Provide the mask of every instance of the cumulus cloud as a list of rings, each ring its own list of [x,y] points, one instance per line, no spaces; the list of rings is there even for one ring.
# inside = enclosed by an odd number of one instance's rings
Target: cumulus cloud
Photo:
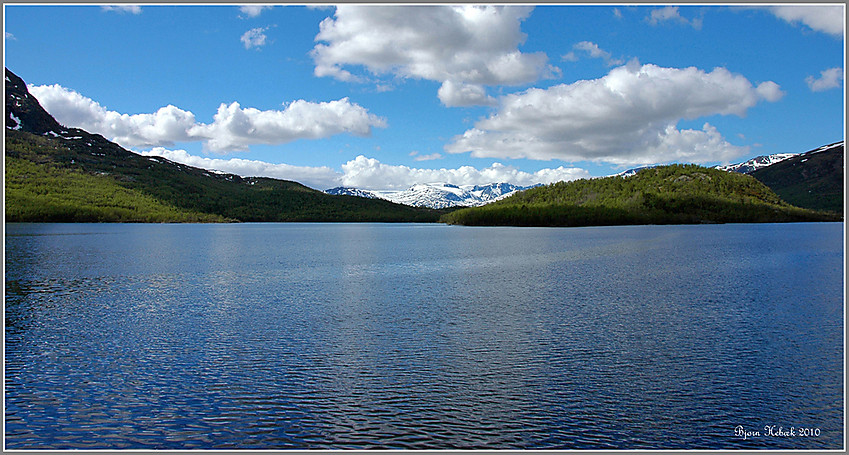
[[[719,67],[708,73],[693,67],[683,69],[667,68],[632,61],[627,65],[615,68],[603,78],[553,86],[547,89],[536,88],[503,97],[498,112],[478,122],[475,127],[456,137],[444,148],[450,153],[471,152],[472,156],[481,157],[576,161],[588,160],[626,166],[678,161],[701,163],[730,160],[745,153],[747,149],[729,144],[712,125],[705,123],[701,130],[678,130],[676,125],[682,119],[690,120],[713,115],[745,115],[747,110],[761,101],[777,101],[783,94],[778,85],[770,81],[754,86],[744,77]]]
[[[279,144],[301,139],[318,139],[342,133],[349,133],[362,136],[370,135],[372,127],[386,127],[385,120],[368,112],[365,108],[353,103],[347,97],[335,101],[316,103],[299,100],[292,102],[282,110],[271,110],[263,111],[253,108],[241,108],[237,101],[227,105],[222,103],[214,117],[212,125],[200,124],[191,128],[189,133],[193,136],[207,139],[206,145],[209,150],[216,152],[247,150],[248,144]]]
[[[424,79],[443,83],[439,98],[447,105],[489,104],[491,100],[485,95],[483,85],[512,85],[532,82],[558,71],[547,63],[547,56],[543,53],[522,53],[517,48],[527,39],[520,29],[521,22],[533,11],[530,7],[469,5],[461,6],[366,6],[338,5],[333,17],[321,21],[316,45],[311,53],[315,63],[315,76],[329,76],[340,80],[362,82],[385,75],[402,78]],[[353,74],[354,67],[363,67],[368,73]]]
[[[302,139],[318,139],[344,133],[366,136],[370,134],[372,127],[386,127],[386,121],[346,98],[334,101],[317,103],[298,100],[290,103],[282,110],[260,110],[253,108],[242,108],[239,103],[221,104],[211,124],[197,123],[193,113],[171,105],[161,108],[152,114],[122,114],[108,110],[96,102],[73,91],[57,85],[41,86],[30,85],[29,89],[47,111],[62,124],[100,134],[126,147],[172,146],[175,142],[204,141],[207,149],[214,152],[246,151],[253,144],[280,144]]]
[[[224,159],[203,157],[192,155],[184,150],[170,150],[160,147],[146,151],[138,152],[142,155],[163,157],[175,162],[200,168],[234,174],[246,177],[268,177],[299,182],[309,187],[322,190],[340,185],[341,179],[340,173],[326,166],[315,167],[297,166],[286,164],[274,164],[261,161],[236,158]]]
[[[482,105],[496,105],[496,100],[492,97],[487,95],[484,87],[479,85],[459,83],[450,80],[444,82],[438,91],[438,97],[443,104],[448,107],[452,107]]]
[[[540,183],[546,184],[564,180],[566,181],[589,177],[589,173],[584,169],[559,167],[555,169],[545,169],[532,173],[521,171],[511,166],[495,163],[485,169],[477,169],[471,166],[464,166],[457,168],[426,169],[409,167],[402,165],[390,165],[382,163],[376,159],[361,155],[342,165],[343,173],[341,180],[344,186],[375,190],[403,190],[414,184],[421,183],[450,183],[458,185],[472,185],[505,182],[525,186]]]
[[[781,99],[786,94],[781,90],[779,85],[771,81],[767,81],[760,84],[756,87],[756,91],[759,97],[769,102],[775,102]]]
[[[101,6],[101,10],[108,12],[128,13],[135,14],[140,14],[142,10],[139,5],[115,5],[113,6]]]
[[[663,22],[672,22],[691,26],[696,29],[701,29],[703,20],[700,18],[695,18],[691,20],[686,19],[681,15],[677,6],[666,6],[666,7],[654,9],[650,12],[650,15],[647,19],[651,25],[657,25]]]
[[[126,147],[144,147],[160,145],[172,145],[176,142],[191,140],[191,135],[186,131],[195,124],[194,114],[171,105],[158,109],[155,113],[130,115],[108,110],[96,102],[72,90],[54,84],[43,86],[28,85],[28,89],[48,112],[60,123],[67,126],[82,128],[87,131],[100,134]]]
[[[249,30],[242,35],[240,39],[244,45],[247,50],[254,47],[258,48],[266,44],[267,37],[264,32],[267,31],[268,27],[260,27]]]
[[[8,32],[4,32],[5,36],[5,39],[10,40],[16,40],[16,38],[12,33]]]
[[[273,8],[269,5],[243,5],[239,7],[240,12],[248,17],[258,17],[264,10]]]
[[[795,23],[800,22],[813,30],[823,32],[838,37],[843,37],[844,31],[845,5],[816,5],[812,6],[804,5],[783,5],[779,6],[773,6],[768,8],[775,16],[790,23]]]
[[[820,72],[820,78],[816,78],[813,76],[808,76],[805,80],[810,89],[815,92],[823,91],[835,88],[839,88],[844,78],[844,73],[842,68],[837,67],[829,69]]]

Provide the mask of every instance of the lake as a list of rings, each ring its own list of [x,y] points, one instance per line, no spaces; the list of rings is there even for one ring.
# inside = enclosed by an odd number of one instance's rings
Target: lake
[[[5,449],[842,449],[844,437],[844,256],[842,223],[806,223],[574,228],[490,228],[405,224],[5,224]]]

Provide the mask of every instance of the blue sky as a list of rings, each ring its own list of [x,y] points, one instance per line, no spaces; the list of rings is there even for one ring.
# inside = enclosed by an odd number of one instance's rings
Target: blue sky
[[[803,152],[844,138],[844,5],[758,6],[593,5],[583,6],[394,6],[364,5],[335,7],[214,5],[66,6],[5,4],[5,66],[23,78],[44,107],[62,123],[99,133],[138,153],[159,155],[188,164],[246,175],[262,175],[299,181],[319,189],[343,185],[377,190],[402,189],[416,183],[481,184],[504,181],[522,185],[607,175],[638,165],[683,162],[710,165],[741,161],[762,154]]]

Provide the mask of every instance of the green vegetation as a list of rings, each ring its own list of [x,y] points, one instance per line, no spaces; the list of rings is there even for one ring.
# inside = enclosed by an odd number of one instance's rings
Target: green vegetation
[[[774,192],[751,176],[691,165],[670,165],[643,170],[631,177],[610,177],[559,183],[531,189],[485,206],[458,210],[443,216],[441,221],[451,224],[476,225],[570,226],[641,224],[682,224],[748,222],[838,221],[839,217],[832,214],[798,208],[783,202]]]
[[[42,221],[57,222],[217,222],[226,221],[223,217],[182,210],[166,204],[138,191],[121,187],[108,178],[100,178],[72,170],[59,168],[49,164],[39,164],[13,157],[6,157],[5,169],[6,175],[6,220],[16,222]]]
[[[66,136],[82,139],[53,138],[6,129],[6,221],[266,221],[329,221],[436,222],[443,211],[410,207],[385,201],[346,196],[332,196],[294,182],[265,178],[244,178],[230,174],[221,174],[175,163],[162,158],[144,157],[125,150],[101,137],[78,130],[70,130]]]

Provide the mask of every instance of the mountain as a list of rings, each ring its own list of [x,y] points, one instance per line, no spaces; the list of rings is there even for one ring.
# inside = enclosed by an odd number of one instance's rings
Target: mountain
[[[253,177],[245,178],[232,174],[218,173],[173,162],[164,158],[142,156],[127,150],[97,134],[62,126],[46,112],[28,91],[23,80],[6,68],[5,76],[6,98],[5,125],[6,221],[365,221],[396,222],[405,221],[436,222],[441,211],[410,207],[383,200],[343,196],[332,196],[291,181]]]
[[[776,154],[760,156],[751,159],[741,163],[718,166],[715,168],[726,171],[742,173],[747,174],[759,169],[763,168],[795,156],[798,154],[787,153],[782,154]]]
[[[34,97],[30,95],[24,81],[6,68],[5,73],[5,90],[6,94],[5,105],[6,118],[5,125],[7,129],[15,131],[23,131],[38,135],[52,135],[57,138],[59,131],[63,134],[71,134],[70,130],[64,128],[51,116],[45,111]]]
[[[842,218],[835,214],[804,209],[792,206],[783,201],[771,190],[752,176],[693,165],[668,165],[644,169],[626,178],[618,176],[562,182],[523,191],[485,206],[462,209],[443,215],[442,221],[451,224],[476,225],[561,226],[644,224],[674,224],[748,222],[837,221]]]
[[[523,187],[505,183],[495,183],[484,185],[466,185],[462,186],[446,183],[439,183],[435,184],[417,184],[403,191],[368,191],[355,188],[339,187],[324,191],[329,194],[357,196],[369,198],[379,198],[406,205],[417,207],[426,207],[436,209],[442,209],[456,207],[471,207],[483,205],[507,196],[517,191],[528,189],[534,186]]]
[[[327,194],[339,196],[352,196],[373,199],[379,198],[375,193],[365,190],[361,190],[356,188],[344,187],[336,187],[329,189],[325,190],[326,195]]]
[[[845,178],[844,173],[844,142],[842,141],[820,147],[751,172],[752,176],[772,189],[784,200],[799,207],[843,213],[844,209]]]

